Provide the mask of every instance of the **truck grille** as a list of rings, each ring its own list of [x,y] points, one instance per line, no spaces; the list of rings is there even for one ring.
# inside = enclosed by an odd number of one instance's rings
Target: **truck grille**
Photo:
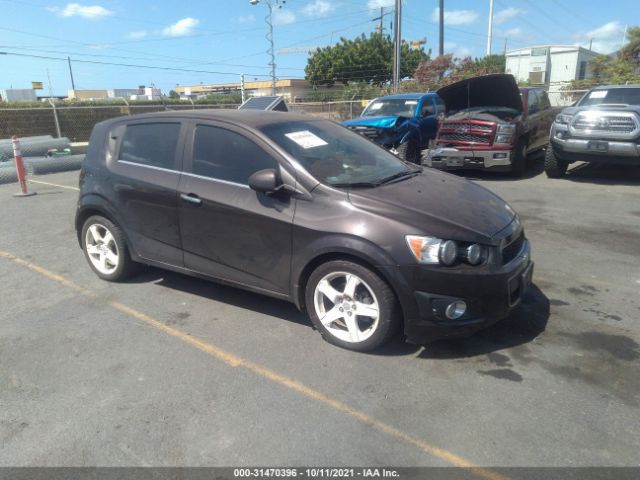
[[[445,122],[440,126],[438,138],[438,142],[453,143],[469,143],[485,145],[491,145],[493,138],[495,125],[492,123],[476,121],[457,122]]]
[[[640,131],[640,128],[632,113],[624,115],[613,113],[611,114],[602,114],[597,116],[593,116],[584,114],[578,114],[571,125],[572,134],[584,134],[588,135],[593,133],[608,136],[620,135],[627,138],[634,136]]]
[[[522,231],[517,238],[503,248],[502,253],[502,263],[506,264],[512,261],[518,254],[521,250],[525,240],[524,231]]]
[[[441,133],[439,138],[443,141],[461,142],[470,143],[490,144],[490,137],[477,135],[466,133],[457,133],[453,132],[451,133]]]
[[[349,126],[348,128],[372,140],[374,140],[378,137],[378,133],[376,128],[372,127],[356,126]]]

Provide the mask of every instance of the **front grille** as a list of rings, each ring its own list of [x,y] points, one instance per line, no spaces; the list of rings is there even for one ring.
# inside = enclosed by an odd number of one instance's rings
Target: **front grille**
[[[378,133],[376,128],[372,127],[354,126],[349,126],[350,129],[368,138],[373,140],[377,138],[378,137]]]
[[[440,141],[462,142],[475,143],[486,144],[490,144],[490,137],[471,134],[469,133],[457,133],[454,132],[450,133],[441,133],[439,137]]]
[[[596,116],[591,118],[583,116],[578,116],[572,124],[573,129],[578,133],[583,133],[588,131],[610,133],[615,133],[630,134],[637,128],[636,124],[631,116],[607,115]]]
[[[443,124],[443,128],[446,128],[448,130],[454,130],[460,128],[472,129],[488,133],[492,133],[493,127],[489,125],[479,124],[474,123],[452,122],[448,122]]]
[[[518,255],[521,250],[525,240],[524,232],[522,231],[517,238],[503,248],[502,253],[502,263],[506,264],[512,261]]]

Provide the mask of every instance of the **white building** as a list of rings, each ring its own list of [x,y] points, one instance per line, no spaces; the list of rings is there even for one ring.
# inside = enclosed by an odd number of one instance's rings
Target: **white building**
[[[598,53],[578,46],[570,45],[544,45],[506,51],[506,73],[512,74],[519,83],[527,82],[531,85],[547,86],[551,102],[557,105],[562,104],[561,88],[573,80],[580,80],[591,77],[592,73],[589,63]]]
[[[30,101],[37,101],[36,91],[32,89],[0,89],[0,100],[7,102]]]

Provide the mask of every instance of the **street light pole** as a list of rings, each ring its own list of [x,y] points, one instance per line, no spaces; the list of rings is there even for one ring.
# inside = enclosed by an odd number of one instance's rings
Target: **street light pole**
[[[400,74],[401,56],[401,6],[402,0],[395,0],[395,18],[394,41],[394,57],[393,80],[393,91],[396,92],[399,90],[401,73]]]
[[[488,23],[488,30],[487,41],[486,56],[491,55],[492,46],[493,24],[493,22],[494,0],[490,0],[489,18]]]
[[[269,48],[266,53],[270,56],[271,78],[272,83],[271,88],[271,93],[274,97],[276,94],[276,70],[275,55],[273,31],[273,3],[275,2],[276,8],[281,8],[280,0],[263,0],[267,4],[268,10],[268,14],[265,18],[268,28],[268,32],[266,36],[269,43]],[[257,5],[261,0],[249,0],[251,5]]]

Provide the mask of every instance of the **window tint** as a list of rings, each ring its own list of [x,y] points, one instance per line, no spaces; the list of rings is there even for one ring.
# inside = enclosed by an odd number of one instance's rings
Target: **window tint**
[[[529,90],[528,99],[528,110],[531,114],[532,113],[539,110],[539,105],[537,92],[533,90]]]
[[[544,110],[545,109],[547,109],[551,107],[549,98],[547,92],[543,90],[543,91],[540,92],[540,108]]]
[[[433,115],[435,114],[435,108],[431,99],[425,99],[423,103],[421,111],[421,117]]]
[[[122,144],[120,148],[119,159],[136,163],[169,169],[175,169],[175,156],[178,140],[180,128],[180,123],[147,123],[147,124],[127,125]]]
[[[264,169],[275,169],[279,166],[276,161],[253,142],[245,137],[232,131],[216,127],[197,125],[195,135],[193,153],[192,173],[198,175],[247,185],[249,176],[257,171]]]

